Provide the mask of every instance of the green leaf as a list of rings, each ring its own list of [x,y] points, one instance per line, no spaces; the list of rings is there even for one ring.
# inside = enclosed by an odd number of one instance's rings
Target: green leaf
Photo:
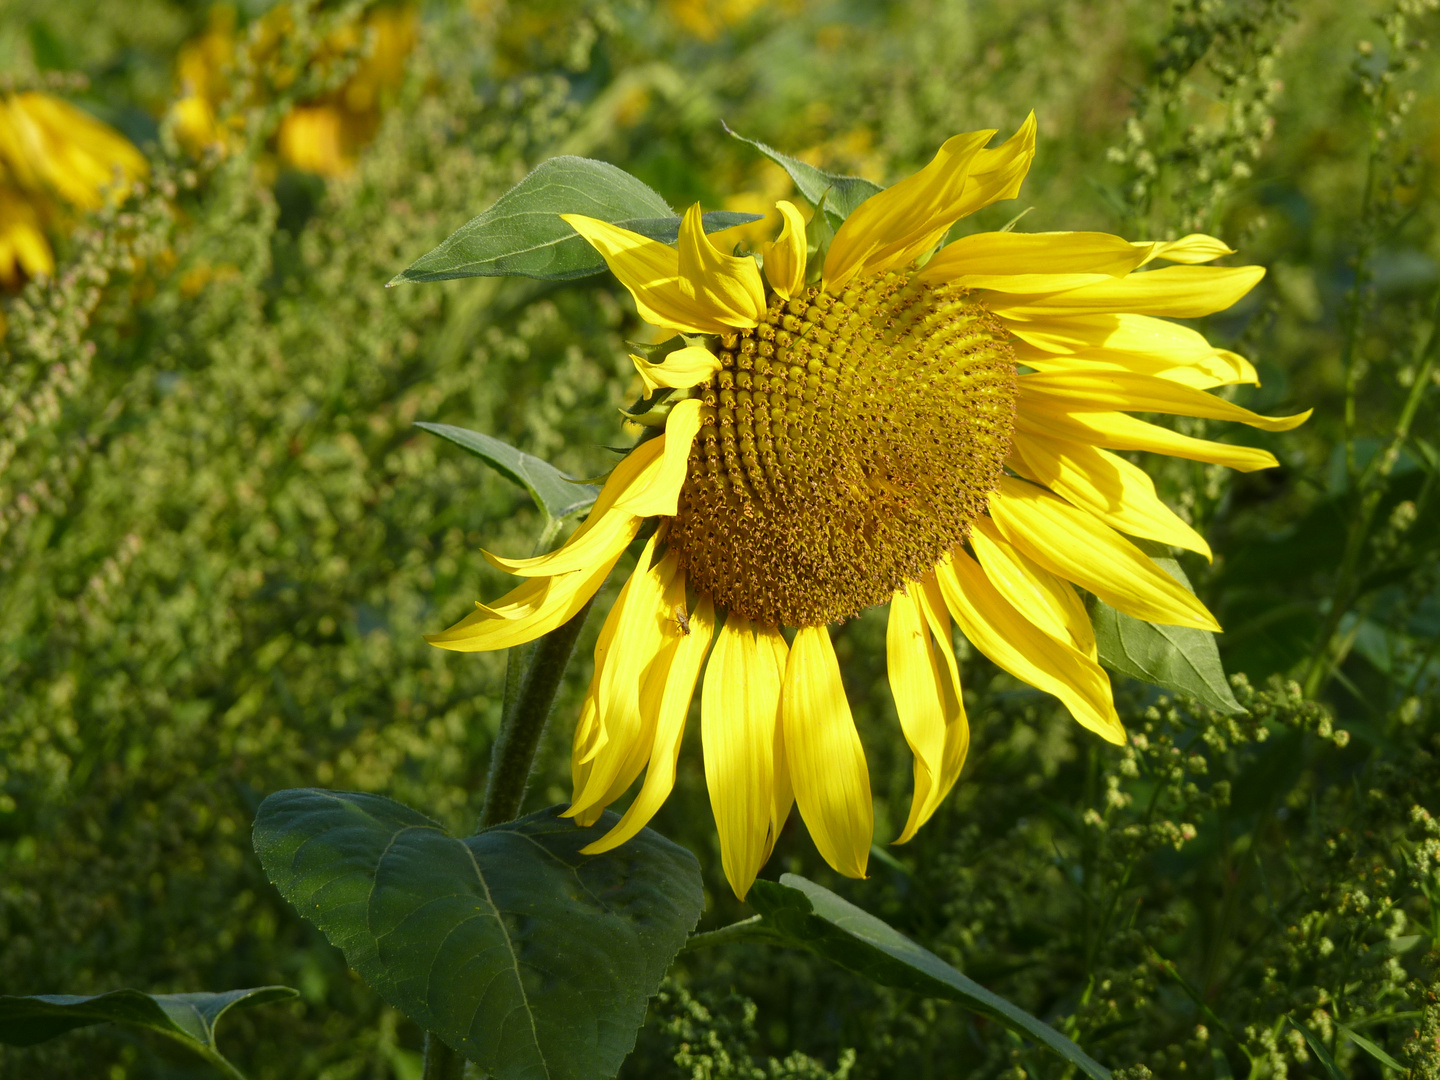
[[[309,790],[278,791],[261,803],[254,829],[254,847],[279,892],[341,949],[349,963],[385,1000],[475,1062],[494,1080],[599,1080],[614,1076],[634,1043],[647,1003],[704,907],[699,867],[693,855],[648,829],[614,851],[589,858],[578,853],[619,821],[612,812],[591,828],[579,828],[554,807],[460,841],[414,810],[380,796]]]
[[[16,1046],[34,1045],[78,1028],[105,1023],[125,1024],[152,1030],[186,1046],[235,1075],[235,1070],[220,1056],[215,1040],[215,1029],[221,1017],[231,1008],[253,1006],[296,997],[299,992],[285,986],[269,986],[215,993],[148,994],[129,988],[94,996],[56,995],[18,996],[0,995],[0,1043]]]
[[[1366,1037],[1362,1036],[1346,1025],[1336,1022],[1335,1027],[1361,1049],[1383,1065],[1398,1072],[1406,1072],[1405,1067],[1378,1045]]]
[[[1298,1023],[1291,1017],[1287,1015],[1285,1019],[1287,1023],[1301,1034],[1308,1046],[1319,1062],[1330,1080],[1348,1080],[1340,1069],[1320,1039],[1307,1027]]]
[[[481,458],[506,477],[527,490],[540,508],[552,518],[558,520],[586,509],[594,503],[601,489],[575,480],[541,459],[518,450],[503,441],[481,433],[446,424],[418,422],[414,425],[442,437],[468,450]]]
[[[606,221],[666,243],[676,242],[680,220],[661,196],[628,172],[604,162],[569,155],[545,160],[486,211],[475,217],[388,282],[426,282],[477,276],[522,276],[547,280],[569,280],[604,271],[605,262],[595,249],[557,215],[576,213]],[[707,233],[761,219],[760,215],[713,211],[702,218]]]
[[[784,874],[778,883],[758,879],[753,886],[750,902],[762,914],[764,925],[792,944],[806,949],[876,982],[928,996],[957,1001],[972,1010],[992,1018],[1011,1031],[1036,1041],[1094,1080],[1110,1080],[1111,1073],[1053,1028],[988,990],[884,923],[819,885],[796,875]]]
[[[844,221],[864,201],[885,188],[863,178],[829,173],[777,151],[764,143],[741,136],[722,123],[728,134],[752,146],[786,170],[800,192],[813,206],[820,207],[823,197],[826,212],[836,225]]]
[[[1234,697],[1222,666],[1213,633],[1199,629],[1158,624],[1131,617],[1092,597],[1090,606],[1100,663],[1114,672],[1173,691],[1192,695],[1211,708],[1230,715],[1244,714],[1245,710]],[[1152,560],[1193,593],[1190,582],[1176,560],[1170,557],[1152,555]]]

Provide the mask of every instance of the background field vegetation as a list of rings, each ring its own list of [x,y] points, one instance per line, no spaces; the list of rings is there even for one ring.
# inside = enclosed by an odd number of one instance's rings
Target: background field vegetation
[[[444,654],[420,640],[504,586],[477,549],[526,552],[539,523],[521,491],[412,422],[449,422],[495,434],[582,477],[607,470],[633,384],[623,342],[641,331],[630,298],[607,276],[564,285],[487,279],[388,289],[383,284],[549,155],[572,152],[618,163],[682,206],[762,211],[791,190],[782,172],[724,133],[721,124],[828,167],[888,181],[922,164],[949,134],[1039,117],[1039,155],[1019,200],[985,210],[961,229],[996,228],[1028,208],[1020,228],[1118,230],[1140,240],[1211,231],[1270,272],[1249,299],[1201,329],[1255,360],[1264,385],[1235,392],[1249,408],[1317,411],[1296,433],[1223,432],[1274,450],[1284,467],[1244,476],[1183,461],[1150,462],[1162,493],[1212,541],[1217,559],[1185,566],[1226,629],[1220,647],[1250,716],[1230,719],[1116,679],[1133,746],[1102,746],[1048,699],[965,653],[972,753],[958,790],[912,844],[889,848],[909,801],[910,770],[883,672],[883,613],[849,623],[836,640],[876,788],[879,841],[868,882],[835,879],[793,817],[766,875],[793,870],[825,882],[1068,1034],[1106,1065],[1166,1076],[1326,1076],[1287,1016],[1319,1035],[1348,1077],[1396,1073],[1345,1032],[1370,1040],[1413,1077],[1440,1077],[1440,742],[1440,430],[1433,362],[1440,252],[1440,65],[1422,43],[1440,30],[1435,2],[1240,0],[784,0],[478,0],[386,9],[413,21],[415,40],[354,129],[354,160],[297,169],[279,139],[287,114],[337,97],[378,44],[369,3],[290,7],[290,30],[270,52],[248,53],[268,4],[7,0],[0,7],[0,64],[11,90],[49,87],[117,127],[146,152],[153,172],[126,203],[56,227],[58,271],[0,299],[8,324],[0,359],[0,991],[198,990],[289,983],[302,997],[231,1018],[224,1045],[253,1078],[418,1078],[419,1032],[375,997],[268,885],[249,846],[249,821],[266,792],[309,785],[388,793],[461,830],[474,823],[502,688],[503,656]],[[884,991],[802,954],[738,946],[682,954],[622,1076],[637,1078],[1060,1076],[1060,1065],[959,1008]],[[0,1058],[5,1077],[200,1077],[205,1069],[141,1038],[98,1029]],[[744,915],[722,880],[693,723],[676,793],[653,824],[700,856],[710,894],[704,928]],[[536,808],[568,797],[568,740],[598,619],[562,693],[530,802]],[[225,137],[196,143],[176,112],[182,56],[218,40],[214,110]]]

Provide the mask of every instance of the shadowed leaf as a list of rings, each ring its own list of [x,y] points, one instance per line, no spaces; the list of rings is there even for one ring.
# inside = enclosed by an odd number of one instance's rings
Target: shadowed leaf
[[[579,828],[553,808],[460,840],[414,810],[380,796],[306,789],[276,792],[262,802],[254,827],[254,847],[279,892],[343,951],[348,962],[385,1000],[478,1064],[493,1080],[603,1080],[614,1075],[635,1041],[648,1000],[701,913],[703,898],[698,864],[691,854],[648,829],[614,851],[592,857],[578,853],[619,821],[612,812],[591,828]]]

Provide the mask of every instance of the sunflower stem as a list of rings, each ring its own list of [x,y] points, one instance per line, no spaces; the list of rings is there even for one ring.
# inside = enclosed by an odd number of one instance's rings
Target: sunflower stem
[[[716,946],[743,942],[782,943],[785,939],[763,924],[763,916],[757,915],[736,923],[711,931],[691,935],[682,948],[682,953]]]
[[[481,830],[510,821],[518,815],[528,786],[535,756],[560,684],[593,602],[593,596],[571,619],[540,639],[531,651],[527,665],[514,648],[510,652],[511,670],[525,669],[513,682],[507,672],[507,700],[499,733],[493,747],[483,806],[477,828]],[[463,1080],[464,1058],[431,1032],[426,1035],[422,1080]]]

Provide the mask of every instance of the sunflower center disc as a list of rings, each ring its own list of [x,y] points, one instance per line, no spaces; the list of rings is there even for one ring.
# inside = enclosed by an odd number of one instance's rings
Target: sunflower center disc
[[[964,539],[995,488],[1012,439],[1015,391],[1013,352],[1000,323],[959,288],[926,286],[894,272],[857,285],[836,298],[815,287],[787,302],[774,296],[760,326],[720,339],[721,370],[702,390],[702,426],[692,448],[670,540],[694,588],[727,609],[764,623],[806,627],[840,621],[887,600],[899,586],[924,576],[944,552]]]

